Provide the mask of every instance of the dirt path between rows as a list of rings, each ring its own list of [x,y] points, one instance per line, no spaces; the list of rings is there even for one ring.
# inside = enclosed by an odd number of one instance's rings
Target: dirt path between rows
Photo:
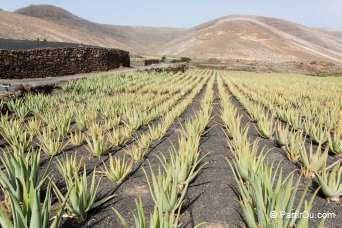
[[[213,112],[213,118],[209,124],[207,132],[202,139],[200,148],[202,155],[209,153],[203,161],[208,163],[206,167],[191,185],[188,191],[188,194],[191,202],[190,206],[182,218],[185,221],[189,221],[193,223],[192,226],[205,222],[204,227],[218,227],[238,226],[242,227],[243,223],[238,212],[239,208],[238,204],[236,201],[236,195],[231,187],[235,185],[232,171],[231,171],[225,158],[232,155],[232,153],[227,147],[227,143],[225,135],[221,127],[222,123],[220,116],[220,100],[218,96],[217,86],[217,82],[215,82],[214,87],[215,96]]]

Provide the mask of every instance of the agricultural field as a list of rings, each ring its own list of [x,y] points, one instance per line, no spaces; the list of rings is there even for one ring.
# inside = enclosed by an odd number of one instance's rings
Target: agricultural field
[[[342,77],[327,77],[321,78],[302,75],[236,72],[202,69],[193,69],[182,73],[156,73],[118,72],[64,83],[49,93],[27,93],[22,97],[0,100],[1,117],[0,122],[0,188],[0,223],[2,227],[165,227],[339,227],[342,222],[341,198],[342,194],[341,175],[342,141]],[[304,212],[301,217],[294,215]]]

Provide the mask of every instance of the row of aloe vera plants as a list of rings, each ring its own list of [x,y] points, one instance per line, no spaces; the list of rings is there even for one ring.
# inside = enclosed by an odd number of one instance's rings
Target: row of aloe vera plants
[[[222,78],[219,77],[218,86],[222,109],[221,118],[224,124],[224,128],[227,133],[228,144],[233,154],[233,157],[227,159],[229,165],[233,172],[238,193],[239,193],[239,203],[245,223],[249,227],[309,227],[309,223],[308,218],[303,218],[280,216],[282,211],[290,213],[306,211],[310,212],[316,192],[308,202],[305,199],[309,185],[307,185],[304,192],[299,191],[300,178],[295,180],[294,173],[290,173],[287,177],[283,177],[283,173],[280,167],[281,163],[276,165],[267,161],[267,153],[262,149],[260,150],[258,141],[250,143],[248,137],[248,126],[241,129],[241,116],[236,108],[231,101],[231,95],[227,93]],[[296,195],[300,195],[300,199],[298,205],[294,204]],[[319,225],[323,226],[324,220]],[[273,212],[276,216],[272,217]]]
[[[161,163],[156,175],[150,164],[150,169],[151,177],[148,176],[145,170],[144,171],[149,190],[154,203],[154,208],[149,221],[146,220],[142,199],[136,200],[137,213],[134,217],[135,227],[157,227],[170,228],[179,226],[180,214],[189,185],[206,164],[201,164],[205,155],[201,155],[199,148],[201,137],[205,132],[206,127],[211,120],[213,97],[214,99],[213,89],[214,77],[212,77],[209,82],[204,96],[201,101],[201,110],[195,113],[193,117],[188,119],[182,127],[178,142],[178,148],[172,147],[167,155],[160,153],[158,157]],[[123,223],[124,227],[128,227],[126,220],[116,209],[113,209]]]
[[[328,201],[340,202],[342,194],[341,174],[342,174],[341,160],[338,157],[336,161],[329,165],[327,163],[329,149],[335,154],[339,155],[342,148],[341,139],[340,135],[334,135],[334,140],[329,139],[329,145],[323,149],[322,143],[320,140],[317,147],[310,145],[309,149],[305,146],[306,142],[302,129],[293,129],[289,130],[289,126],[282,124],[279,119],[275,127],[275,121],[273,117],[269,112],[245,97],[241,92],[240,92],[231,86],[229,88],[244,106],[251,117],[256,120],[256,122],[260,136],[269,139],[273,139],[274,134],[276,144],[285,150],[287,157],[290,161],[298,164],[301,169],[301,173],[306,177],[314,179],[321,188],[321,191]],[[328,139],[331,134],[327,134]]]

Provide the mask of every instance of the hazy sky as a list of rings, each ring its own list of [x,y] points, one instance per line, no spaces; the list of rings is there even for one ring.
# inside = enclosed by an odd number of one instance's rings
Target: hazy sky
[[[168,1],[162,0],[60,0],[0,0],[0,8],[10,11],[33,4],[52,4],[64,8],[81,17],[96,22],[109,24],[126,25],[141,25],[156,26],[179,27],[191,27],[218,17],[234,14],[246,14],[268,16],[276,17],[285,19],[311,27],[325,27],[342,29],[342,0],[172,0]]]

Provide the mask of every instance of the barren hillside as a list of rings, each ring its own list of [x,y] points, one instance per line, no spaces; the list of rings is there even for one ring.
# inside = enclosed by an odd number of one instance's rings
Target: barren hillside
[[[310,28],[287,21],[275,18],[241,15],[235,15],[221,18],[202,24],[191,29],[163,28],[136,26],[103,25],[85,20],[61,8],[48,5],[33,5],[18,10],[14,13],[0,11],[0,38],[15,39],[28,39],[32,40],[45,38],[49,41],[73,42],[108,47],[122,48],[135,53],[182,56],[208,58],[241,59],[274,62],[303,61],[321,60],[329,62],[342,63],[342,32],[337,30],[319,29]]]
[[[169,28],[146,27],[140,26],[126,26],[104,25],[91,22],[78,17],[63,9],[54,6],[46,5],[33,5],[18,10],[14,13],[0,11],[0,38],[15,39],[28,39],[45,38],[50,41],[75,42],[100,46],[121,48],[135,52],[147,52],[152,49],[175,38],[182,33],[185,29]]]
[[[242,59],[280,62],[287,61],[301,61],[320,60],[342,62],[342,38],[321,30],[308,28],[300,25],[283,20],[273,18],[239,15],[221,18],[205,23],[191,29],[184,35],[154,50],[160,54],[186,56],[193,56],[207,58],[219,58]]]

